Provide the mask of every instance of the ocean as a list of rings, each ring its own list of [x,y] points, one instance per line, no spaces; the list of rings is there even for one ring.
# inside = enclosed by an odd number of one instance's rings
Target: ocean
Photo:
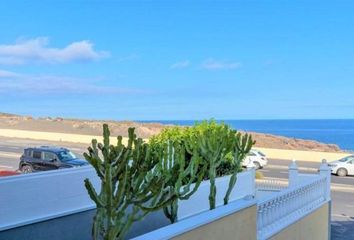
[[[354,151],[354,119],[352,120],[224,120],[223,122],[230,125],[234,129],[279,135],[288,137],[319,141],[320,142],[338,145],[341,149]],[[159,122],[164,124],[185,125],[189,126],[194,124],[196,120],[156,120],[154,121],[142,121],[145,122]]]

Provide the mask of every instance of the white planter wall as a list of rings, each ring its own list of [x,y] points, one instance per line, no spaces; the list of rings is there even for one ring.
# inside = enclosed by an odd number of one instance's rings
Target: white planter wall
[[[86,189],[84,185],[84,179],[89,178],[98,191],[100,187],[99,180],[93,167],[82,167],[75,168],[42,172],[16,176],[4,177],[0,179],[0,231],[3,230],[44,220],[61,216],[94,208],[96,206],[89,197]]]
[[[193,215],[209,210],[209,200],[210,184],[209,179],[201,183],[196,193],[191,196],[188,200],[179,201],[178,215],[178,219],[180,220]],[[230,196],[229,201],[230,202],[240,199],[250,195],[255,197],[255,173],[254,169],[252,169],[247,171],[237,174],[237,181],[235,187],[234,187]],[[229,183],[230,176],[225,176],[216,179],[216,186],[217,190],[216,201],[216,207],[220,206],[224,204],[224,197],[227,191]],[[191,185],[191,190],[193,187]]]
[[[100,181],[92,167],[82,167],[70,169],[57,170],[0,178],[0,231],[45,220],[54,218],[95,208],[95,204],[89,197],[86,189],[84,185],[84,179],[89,178],[98,192],[100,189]],[[209,210],[209,203],[208,199],[210,188],[209,181],[203,181],[198,190],[189,200],[179,202],[178,220]],[[229,202],[231,202],[249,195],[255,196],[255,181],[254,170],[238,173],[237,182],[231,194]],[[217,207],[223,205],[223,199],[228,187],[230,176],[227,176],[216,179],[217,192],[216,203]]]

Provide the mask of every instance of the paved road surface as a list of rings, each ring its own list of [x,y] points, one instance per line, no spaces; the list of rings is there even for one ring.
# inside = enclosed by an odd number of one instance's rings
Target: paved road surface
[[[354,177],[342,177],[332,176],[332,196],[332,239],[339,240],[354,240]],[[70,149],[79,156],[86,151],[87,145],[82,144],[78,144],[55,142],[50,142],[31,140],[0,138],[0,168],[14,170],[18,169],[19,156],[22,154],[24,148],[30,146],[53,145],[66,147]],[[270,165],[259,171],[263,173],[266,178],[276,178],[284,180],[288,178],[287,168],[291,161],[270,159],[268,164]],[[298,162],[300,172],[316,172],[320,164],[312,162]]]
[[[0,169],[17,170],[19,162],[19,158],[23,152],[24,148],[30,147],[47,145],[48,146],[57,146],[69,148],[71,150],[80,158],[83,158],[82,155],[87,149],[88,145],[76,143],[55,142],[20,139],[12,139],[0,137]]]

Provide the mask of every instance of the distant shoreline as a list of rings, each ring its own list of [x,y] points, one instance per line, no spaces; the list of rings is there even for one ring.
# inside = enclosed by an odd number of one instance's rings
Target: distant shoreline
[[[354,132],[354,119],[272,119],[274,120],[267,119],[263,120],[259,119],[254,119],[252,120],[221,120],[218,122],[223,122],[238,130],[276,136],[286,137],[292,139],[297,139],[315,141],[327,144],[335,144],[345,151],[354,151]],[[140,121],[144,123],[159,122],[164,124],[191,125],[196,121],[193,120],[155,120],[151,121]]]
[[[79,144],[89,146],[92,139],[96,139],[100,142],[103,142],[102,136],[81,135],[77,134],[61,133],[52,132],[32,131],[24,130],[4,129],[0,129],[0,138],[10,139],[13,141],[23,140],[25,139],[29,141],[32,140],[38,141],[51,142],[51,144],[58,145],[67,144],[65,145]],[[349,155],[349,153],[335,152],[328,152],[308,150],[293,150],[272,148],[256,147],[255,148],[265,153],[267,157],[273,159],[288,160],[292,160],[316,162],[321,162],[323,158],[329,161],[336,160],[345,157]],[[111,135],[110,140],[110,144],[116,144],[117,138]],[[123,143],[127,144],[127,139],[125,136],[123,139]],[[148,141],[148,138],[143,140]]]
[[[50,118],[51,117],[37,118],[33,118],[29,116],[23,116],[8,114],[0,114],[0,129],[7,129],[31,131],[42,132],[65,133],[70,134],[96,136],[101,136],[102,132],[102,125],[104,122],[109,124],[112,136],[119,136],[117,135],[127,136],[127,129],[130,127],[134,127],[138,136],[144,138],[148,138],[153,135],[157,134],[165,128],[173,126],[177,121],[161,122],[163,123],[142,121],[102,121],[78,119]],[[253,131],[246,131],[251,133],[255,139],[257,147],[294,150],[314,151],[327,152],[345,152],[336,145],[332,144],[327,144],[312,140],[307,140],[290,137],[286,137],[278,135],[266,133],[261,133]],[[179,124],[182,125],[190,125],[196,121],[190,121],[189,124]],[[235,122],[239,120],[232,120]]]

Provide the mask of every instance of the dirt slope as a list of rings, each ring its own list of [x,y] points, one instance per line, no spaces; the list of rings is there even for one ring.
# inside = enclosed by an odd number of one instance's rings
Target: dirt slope
[[[53,132],[70,133],[89,135],[101,135],[102,127],[102,123],[108,123],[110,127],[112,135],[121,135],[126,136],[128,127],[135,127],[137,135],[143,138],[147,138],[155,134],[159,133],[162,129],[172,125],[165,125],[158,123],[143,123],[128,121],[108,121],[86,120],[74,119],[52,118],[38,118],[36,119],[29,116],[22,116],[4,113],[0,113],[0,128],[25,130]],[[321,151],[332,152],[341,152],[340,148],[336,145],[332,144],[326,144],[315,141],[304,140],[266,134],[251,132],[256,142],[256,146],[262,147],[284,149]]]

